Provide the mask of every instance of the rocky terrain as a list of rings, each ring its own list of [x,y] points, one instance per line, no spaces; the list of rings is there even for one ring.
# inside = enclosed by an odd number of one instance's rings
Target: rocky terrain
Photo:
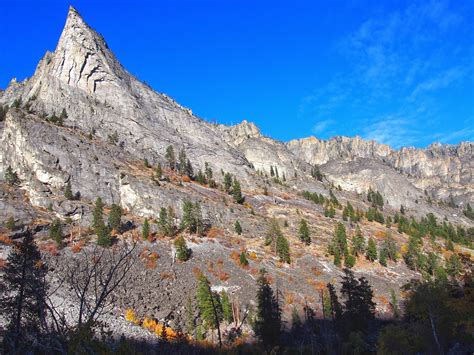
[[[342,209],[348,202],[361,211],[367,211],[373,204],[366,199],[369,188],[383,195],[383,214],[393,218],[403,205],[407,215],[419,219],[429,213],[444,221],[468,230],[474,227],[474,221],[462,214],[466,204],[474,205],[474,142],[464,142],[454,146],[434,144],[425,149],[405,148],[395,150],[385,145],[359,138],[336,137],[326,141],[311,137],[285,143],[263,136],[254,124],[246,121],[234,126],[211,124],[202,120],[167,96],[156,92],[126,71],[117,60],[103,38],[86,24],[72,6],[55,52],[46,52],[32,77],[22,82],[12,81],[7,89],[0,93],[0,105],[10,108],[0,126],[0,177],[5,181],[8,168],[17,173],[20,181],[18,186],[0,183],[0,233],[7,238],[20,238],[27,227],[34,230],[38,243],[57,271],[84,248],[92,248],[96,237],[90,228],[94,200],[99,196],[108,207],[114,203],[124,208],[123,223],[131,226],[126,232],[114,234],[118,242],[136,238],[146,218],[152,222],[150,239],[139,241],[139,264],[126,288],[116,291],[114,308],[108,317],[122,319],[126,309],[134,309],[139,317],[151,317],[166,321],[174,328],[183,328],[186,299],[195,292],[197,271],[205,273],[216,290],[226,289],[245,309],[255,307],[256,277],[260,268],[265,267],[286,301],[283,318],[289,321],[292,308],[309,304],[321,312],[320,290],[343,274],[327,251],[337,221],[344,223],[349,237],[355,234],[357,224],[342,218]],[[173,255],[173,238],[161,236],[154,222],[163,207],[172,207],[176,214],[176,226],[181,222],[183,205],[187,200],[200,202],[204,219],[210,227],[202,237],[181,231],[192,251],[191,260],[177,263]],[[411,279],[421,277],[420,273],[407,267],[403,261],[389,262],[387,267],[367,261],[362,254],[353,269],[356,274],[367,277],[374,289],[378,314],[382,317],[389,312],[388,299],[392,289],[400,295],[400,287]],[[165,153],[168,146],[173,146],[177,155],[184,149],[196,173],[207,164],[212,168],[215,187],[185,177],[168,168]],[[388,232],[403,250],[410,237],[396,227],[363,218],[358,224],[365,239],[372,237],[381,245]],[[283,263],[264,242],[270,220],[275,216],[291,246],[291,264]],[[48,231],[55,217],[64,223],[65,247],[59,250],[51,247]],[[236,203],[224,187],[224,173],[230,173],[241,182],[245,203]],[[298,237],[299,222],[303,218],[308,221],[312,237],[311,245],[305,245]],[[302,196],[303,190],[320,194],[326,199],[324,204],[316,204]],[[444,249],[444,241],[439,238],[432,243],[424,243],[425,252]],[[73,192],[80,192],[80,199],[65,199],[64,189],[69,182]],[[334,218],[324,215],[334,195],[337,200]],[[241,251],[249,254],[249,265],[244,267],[237,261]],[[472,250],[457,243],[455,249],[472,257]],[[11,217],[19,227],[12,231],[5,227]],[[233,227],[237,219],[244,229],[240,236]],[[157,164],[163,165],[163,176],[154,177]],[[319,180],[312,175],[316,166],[322,174]],[[4,260],[9,245],[0,244]],[[157,256],[152,263],[149,258],[153,253]]]

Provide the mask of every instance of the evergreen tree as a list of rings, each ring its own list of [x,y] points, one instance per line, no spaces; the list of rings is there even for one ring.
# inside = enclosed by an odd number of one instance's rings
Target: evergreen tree
[[[266,348],[271,348],[279,343],[280,333],[282,324],[281,319],[281,310],[277,300],[267,278],[265,269],[261,269],[259,277],[257,281],[258,290],[257,291],[257,310],[256,319],[254,325],[255,336],[259,339]]]
[[[36,245],[32,233],[28,231],[21,242],[15,244],[8,256],[6,265],[0,276],[0,314],[8,323],[4,337],[4,353],[26,353],[30,351],[28,339],[35,339],[40,333],[45,324],[46,308],[46,295],[47,287],[45,280],[47,270],[41,258],[41,254]]]
[[[398,255],[399,249],[396,243],[396,242],[390,232],[387,232],[382,246],[382,250],[384,250],[385,256],[392,261],[396,262],[398,258]]]
[[[195,326],[195,322],[194,311],[191,297],[189,296],[188,296],[186,304],[186,331],[188,335],[193,336],[194,336]]]
[[[197,292],[196,296],[198,307],[203,324],[206,329],[217,329],[218,332],[219,344],[221,344],[220,326],[220,318],[219,313],[221,307],[218,295],[212,292],[210,283],[208,279],[202,274],[199,276],[198,283]]]
[[[143,239],[148,239],[148,238],[150,234],[150,226],[147,218],[145,218],[142,228],[142,235]]]
[[[278,237],[283,235],[279,224],[277,219],[276,218],[272,218],[269,225],[266,235],[265,244],[267,245],[271,245],[276,254],[276,245]]]
[[[245,199],[244,198],[242,195],[241,191],[240,182],[234,177],[232,188],[232,194],[233,198],[236,203],[241,204],[243,203]]]
[[[10,167],[12,166],[8,166],[5,172],[5,180],[10,186],[16,185],[20,182],[17,173]]]
[[[355,265],[356,261],[356,260],[355,256],[351,254],[347,254],[345,257],[344,262],[345,267],[349,268],[349,269],[353,267]]]
[[[100,246],[105,247],[109,247],[112,243],[112,241],[110,233],[111,232],[109,227],[104,224],[101,225],[101,226],[97,228],[96,232],[97,236],[97,244]]]
[[[359,254],[363,254],[365,250],[365,241],[359,226],[358,227],[357,225],[355,234],[352,239],[352,254],[356,256],[359,256]]]
[[[247,266],[249,264],[245,253],[243,250],[240,255],[239,260],[240,265],[245,266]]]
[[[224,188],[227,193],[229,193],[231,191],[232,183],[232,175],[229,173],[225,173],[224,178]]]
[[[179,172],[181,175],[185,175],[186,174],[187,158],[184,148],[180,150],[179,157],[179,163],[178,168],[179,166]]]
[[[122,208],[116,204],[112,204],[110,214],[109,212],[108,221],[108,225],[110,229],[116,229],[114,230],[119,231],[121,230],[121,226]]]
[[[330,283],[327,284],[327,288],[329,295],[330,305],[331,315],[331,319],[336,322],[336,323],[340,321],[342,316],[342,307],[338,299],[334,285]]]
[[[166,150],[165,158],[168,164],[168,167],[172,170],[174,170],[176,165],[176,160],[173,146],[168,146]]]
[[[69,180],[64,188],[64,197],[68,200],[74,200],[74,194],[73,194],[70,180]]]
[[[194,171],[190,160],[188,159],[186,163],[185,175],[192,179],[194,178]]]
[[[366,256],[367,259],[373,262],[374,261],[377,259],[377,249],[375,241],[372,237],[370,237],[368,243],[367,249]]]
[[[235,232],[239,235],[243,234],[242,233],[242,228],[240,223],[237,219],[234,225]]]
[[[202,218],[202,213],[201,206],[199,202],[193,203],[189,201],[184,201],[183,206],[183,215],[181,223],[181,228],[186,229],[191,233],[195,233],[199,235],[204,232],[204,226]]]
[[[10,216],[7,221],[6,224],[6,228],[10,230],[11,231],[13,231],[16,227],[16,225],[15,220],[13,216]]]
[[[392,309],[393,315],[393,316],[395,319],[399,319],[400,317],[400,309],[399,309],[397,297],[395,292],[392,288],[390,291],[391,295],[390,300],[390,305]]]
[[[162,166],[161,163],[158,163],[157,168],[156,166],[155,172],[157,179],[160,180],[163,174]]]
[[[379,251],[379,262],[382,266],[386,267],[387,265],[387,250],[383,248]]]
[[[62,228],[61,223],[59,219],[55,219],[50,226],[49,235],[50,238],[54,240],[57,244],[58,246],[62,246]]]
[[[463,270],[463,266],[457,254],[453,253],[446,262],[446,270],[449,275],[454,278],[455,278],[461,274]]]
[[[213,177],[213,171],[208,162],[205,162],[205,175],[208,182],[212,181]]]
[[[150,168],[151,166],[148,160],[146,159],[148,158],[144,158],[144,165],[146,168]]]
[[[276,250],[277,254],[282,262],[285,262],[289,264],[291,263],[290,253],[290,249],[288,241],[283,235],[279,235],[277,238],[276,245]]]
[[[233,318],[232,306],[228,295],[225,291],[226,290],[222,290],[220,296],[220,297],[222,308],[223,319],[228,323],[232,323],[234,319]]]
[[[94,209],[93,210],[93,218],[91,227],[94,231],[98,235],[98,231],[104,227],[103,214],[103,209],[104,205],[100,197],[99,196],[96,200]]]
[[[311,243],[311,239],[308,225],[306,221],[307,220],[301,219],[299,227],[299,236],[300,240],[306,244],[306,245],[310,245]]]
[[[330,254],[334,255],[335,263],[338,267],[340,265],[340,261],[343,256],[347,256],[348,254],[347,237],[345,228],[342,223],[338,222],[335,228],[333,238],[329,246],[329,250]]]
[[[367,280],[363,277],[355,279],[353,272],[347,269],[344,269],[344,276],[342,277],[341,294],[344,301],[344,311],[343,316],[345,325],[346,335],[357,330],[367,334],[369,322],[375,318],[375,304],[373,301],[373,292],[370,285]]]
[[[174,245],[176,249],[176,256],[178,260],[182,261],[186,261],[190,258],[191,254],[191,249],[188,248],[185,240],[183,236],[180,236],[175,239],[174,244]]]
[[[273,177],[275,176],[274,170],[272,165],[271,167],[270,165],[270,176]]]
[[[160,232],[165,236],[166,236],[170,237],[174,235],[174,225],[173,218],[174,220],[174,215],[173,211],[171,207],[166,208],[162,207],[160,210],[158,222],[158,227]]]

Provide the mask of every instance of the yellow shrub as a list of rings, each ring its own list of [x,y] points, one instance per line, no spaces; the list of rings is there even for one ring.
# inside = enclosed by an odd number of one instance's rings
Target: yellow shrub
[[[138,323],[140,322],[136,319],[135,312],[131,309],[127,309],[125,313],[125,318],[127,321],[132,322],[136,325],[140,324]]]

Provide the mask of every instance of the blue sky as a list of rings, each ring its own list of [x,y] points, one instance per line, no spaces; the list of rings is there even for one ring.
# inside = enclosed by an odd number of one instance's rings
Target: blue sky
[[[320,138],[328,138],[335,135],[360,136],[397,147],[410,145],[424,147],[432,142],[453,143],[474,139],[474,5],[472,0],[444,1],[338,1],[250,1],[220,0],[100,1],[70,0],[87,22],[104,36],[110,47],[129,71],[152,86],[156,91],[166,93],[204,119],[230,124],[246,119],[255,122],[265,134],[284,141],[314,135]],[[12,77],[22,79],[32,75],[37,63],[47,50],[54,50],[64,24],[69,1],[3,1],[0,10],[0,87],[5,88]]]

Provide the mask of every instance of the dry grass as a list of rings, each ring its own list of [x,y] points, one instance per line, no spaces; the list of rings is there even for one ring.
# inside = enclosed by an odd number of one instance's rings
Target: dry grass
[[[48,253],[53,256],[57,256],[58,254],[58,250],[57,246],[55,242],[49,242],[40,245],[40,250],[41,250]]]
[[[85,242],[84,240],[80,240],[80,241],[71,246],[71,251],[74,253],[79,253],[81,251],[85,244]]]
[[[220,228],[213,226],[207,231],[206,236],[208,238],[214,238],[223,237],[224,235],[224,230],[221,228]]]

